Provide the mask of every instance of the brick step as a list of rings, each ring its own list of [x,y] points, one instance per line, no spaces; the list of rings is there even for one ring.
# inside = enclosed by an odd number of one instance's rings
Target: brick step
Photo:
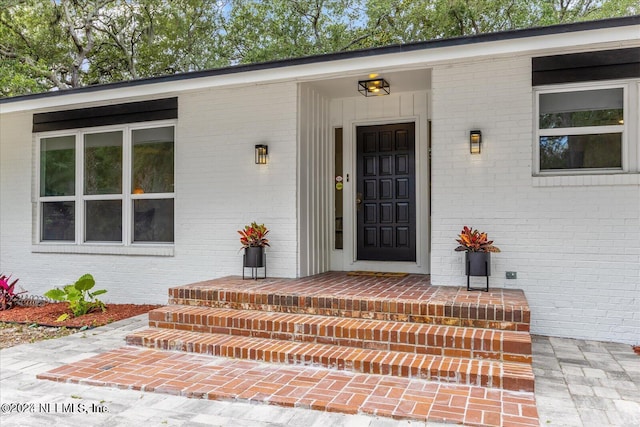
[[[488,292],[467,292],[465,288],[438,286],[431,286],[419,276],[410,276],[398,279],[377,279],[368,281],[362,278],[349,278],[343,274],[327,273],[320,279],[268,279],[255,281],[229,277],[169,288],[169,304],[304,314],[313,314],[329,316],[384,320],[504,330],[529,331],[530,311],[524,294],[521,290],[493,289]]]
[[[151,328],[127,336],[126,343],[155,349],[174,350],[249,360],[299,365],[316,366],[369,374],[377,374],[430,380],[511,390],[532,392],[534,388],[534,378],[531,365],[519,363],[429,355],[334,346],[326,344],[291,342],[269,339],[163,329]]]
[[[252,361],[217,358],[195,354],[160,351],[137,347],[127,346],[62,366],[38,375],[39,379],[86,385],[116,387],[121,389],[140,390],[201,399],[248,402],[353,414],[365,414],[408,421],[403,424],[420,425],[435,423],[462,424],[466,426],[540,426],[533,393],[433,382],[418,379],[371,375],[304,366],[269,364]],[[385,424],[385,420],[380,420],[376,425]]]
[[[350,347],[458,357],[498,360],[531,364],[531,336],[525,332],[490,330],[438,325],[336,317],[256,311],[172,305],[159,308],[149,312],[149,326],[153,327],[209,333],[213,333],[335,345]]]

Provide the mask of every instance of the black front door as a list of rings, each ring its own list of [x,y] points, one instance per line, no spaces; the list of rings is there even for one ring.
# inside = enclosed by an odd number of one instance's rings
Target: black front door
[[[416,217],[415,194],[415,123],[406,123],[378,126],[357,127],[357,260],[416,261]]]

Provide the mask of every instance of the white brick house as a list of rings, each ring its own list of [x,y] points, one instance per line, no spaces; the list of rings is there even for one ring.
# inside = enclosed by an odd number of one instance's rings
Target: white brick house
[[[236,67],[0,100],[0,272],[12,273],[29,292],[38,294],[90,272],[106,290],[106,302],[165,303],[169,286],[242,273],[237,230],[255,219],[271,228],[267,275],[274,277],[301,277],[332,270],[379,270],[430,274],[433,285],[465,285],[463,254],[454,251],[456,236],[464,224],[486,231],[503,252],[494,256],[491,288],[523,288],[532,310],[532,331],[538,334],[634,343],[640,340],[640,16],[428,42]],[[390,86],[390,95],[364,97],[357,84],[374,76],[386,79]],[[401,134],[389,157],[382,148],[367,158],[367,138],[384,138]],[[120,153],[116,175],[98,171],[103,150]],[[481,154],[470,154],[470,130],[482,131]],[[254,163],[254,146],[268,145],[268,165]],[[145,146],[170,148],[159,156],[145,154]],[[373,192],[383,199],[387,191],[392,201],[367,202]],[[168,162],[161,175],[153,172],[163,160]],[[367,178],[370,165],[378,175],[372,181]],[[506,279],[506,271],[517,273],[517,279]],[[394,180],[384,181],[387,166]]]

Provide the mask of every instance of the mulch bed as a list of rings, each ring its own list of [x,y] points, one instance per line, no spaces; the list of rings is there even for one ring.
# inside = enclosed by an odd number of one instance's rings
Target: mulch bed
[[[45,326],[74,328],[102,326],[116,321],[146,313],[151,310],[160,307],[161,305],[114,304],[107,304],[105,312],[99,311],[93,312],[74,318],[66,303],[50,303],[40,307],[15,307],[11,309],[0,311],[0,322],[14,323],[35,324]],[[64,313],[69,314],[69,318],[61,322],[56,321]]]

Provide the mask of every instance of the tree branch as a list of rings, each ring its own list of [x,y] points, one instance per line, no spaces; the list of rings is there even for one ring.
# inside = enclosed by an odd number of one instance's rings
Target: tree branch
[[[15,27],[8,22],[6,21],[0,16],[0,24],[4,25],[6,27],[13,33],[19,37],[30,50],[32,50],[32,45],[31,43],[22,32],[18,31]]]

